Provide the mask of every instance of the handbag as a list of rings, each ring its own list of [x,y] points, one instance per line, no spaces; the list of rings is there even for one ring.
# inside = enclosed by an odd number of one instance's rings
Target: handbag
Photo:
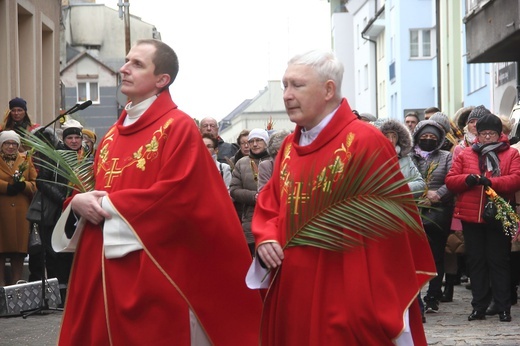
[[[41,251],[42,243],[39,231],[38,224],[34,223],[33,223],[30,231],[28,245],[28,251],[29,255],[32,255],[40,252]]]
[[[492,202],[490,198],[488,196],[483,212],[482,217],[486,223],[495,223],[499,221],[496,218],[497,213],[497,209],[496,204]]]
[[[465,247],[463,233],[460,231],[457,231],[450,233],[447,239],[446,245],[445,248],[445,252],[448,254],[464,254],[465,252]]]
[[[53,225],[57,218],[59,212],[61,212],[61,208],[47,198],[38,190],[35,194],[29,206],[26,214],[26,218],[28,221],[42,225]],[[42,208],[42,203],[43,205],[43,211]]]
[[[421,215],[422,221],[424,226],[434,227],[438,228],[443,229],[448,227],[448,221],[451,221],[451,212],[445,208],[439,207],[431,207],[427,208],[421,208]]]

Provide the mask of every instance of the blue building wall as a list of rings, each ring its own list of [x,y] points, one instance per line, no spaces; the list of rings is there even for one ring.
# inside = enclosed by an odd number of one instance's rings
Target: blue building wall
[[[482,75],[474,75],[470,74],[470,63],[468,65],[466,56],[463,57],[463,75],[464,81],[463,85],[464,95],[464,106],[474,106],[483,105],[490,110],[491,100],[491,91],[492,85],[490,84],[492,80],[491,76],[492,72],[492,64],[486,64],[482,70]],[[485,81],[485,85],[475,90],[470,90],[470,78],[478,78],[481,80]],[[462,25],[463,35],[462,33],[463,46],[466,47],[466,29],[465,25]],[[466,2],[461,0],[462,13],[465,13]]]
[[[436,59],[410,59],[410,29],[433,29],[435,21],[434,2],[430,0],[395,0],[389,2],[390,6],[385,9],[388,28],[386,39],[387,47],[386,54],[388,65],[395,61],[395,81],[389,80],[387,105],[390,105],[389,113],[390,117],[403,121],[405,109],[422,109],[436,105]]]

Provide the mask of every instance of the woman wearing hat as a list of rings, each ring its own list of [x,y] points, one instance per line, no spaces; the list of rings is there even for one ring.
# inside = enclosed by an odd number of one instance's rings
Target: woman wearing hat
[[[27,103],[24,99],[19,97],[16,97],[9,101],[9,109],[6,113],[0,131],[7,130],[13,130],[20,135],[24,134],[19,130],[23,129],[29,131],[29,132],[39,125],[37,124],[33,124],[27,112]],[[22,152],[26,151],[27,148],[21,145],[18,149]]]
[[[429,208],[421,208],[421,214],[425,230],[435,262],[437,272],[437,276],[429,282],[427,293],[424,299],[426,313],[439,312],[439,303],[442,297],[442,279],[444,275],[444,259],[445,247],[449,232],[453,209],[453,195],[445,185],[445,178],[452,165],[452,153],[441,149],[445,139],[445,132],[442,126],[434,120],[422,120],[416,127],[413,135],[414,147],[411,156],[426,183],[426,189],[422,203]]]
[[[22,278],[23,262],[28,250],[29,224],[25,217],[33,194],[36,190],[35,182],[37,174],[32,162],[25,154],[21,154],[18,150],[20,143],[20,136],[14,131],[9,130],[0,132],[0,221],[0,266],[2,270],[0,276],[0,286],[7,285],[3,270],[6,258],[10,258],[12,274],[12,284]]]
[[[29,131],[38,124],[33,124],[27,112],[27,102],[22,98],[17,97],[9,101],[9,110],[7,111],[2,124],[2,130],[14,130],[17,132],[18,129],[22,128]]]
[[[259,171],[258,169],[260,161],[268,158],[267,145],[269,141],[268,131],[258,128],[251,130],[248,136],[248,142],[250,150],[249,156],[244,156],[236,163],[232,173],[232,178],[229,190],[231,196],[235,202],[243,205],[243,209],[241,217],[242,225],[251,254],[254,254],[255,245],[254,238],[251,232],[251,224],[258,193],[258,177]]]
[[[491,187],[502,197],[508,201],[514,201],[514,192],[520,190],[520,156],[517,150],[510,148],[507,137],[502,133],[502,124],[499,118],[487,111],[476,123],[477,136],[476,142],[462,152],[457,156],[449,173],[446,178],[446,183],[449,189],[457,194],[457,198],[454,216],[462,221],[465,248],[471,283],[473,312],[467,317],[469,321],[485,319],[485,312],[492,298],[499,313],[499,319],[502,323],[511,321],[510,309],[511,305],[510,294],[510,267],[509,256],[511,245],[511,239],[505,235],[500,222],[486,222],[482,216],[485,205],[487,201],[485,190],[487,186]]]

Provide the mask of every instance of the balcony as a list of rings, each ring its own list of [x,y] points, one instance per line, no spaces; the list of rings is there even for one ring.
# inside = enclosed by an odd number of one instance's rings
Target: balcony
[[[520,0],[472,0],[468,2],[469,8],[463,20],[466,26],[467,61],[470,63],[507,62],[509,61],[520,62],[520,26]]]

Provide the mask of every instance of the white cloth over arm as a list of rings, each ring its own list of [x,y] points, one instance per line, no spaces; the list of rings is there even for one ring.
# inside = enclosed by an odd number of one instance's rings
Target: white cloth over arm
[[[104,210],[111,214],[111,219],[105,219],[103,230],[103,238],[105,254],[105,258],[120,258],[131,252],[143,249],[141,244],[130,227],[122,217],[118,213],[110,201],[109,196],[102,197],[102,203],[101,205]]]

